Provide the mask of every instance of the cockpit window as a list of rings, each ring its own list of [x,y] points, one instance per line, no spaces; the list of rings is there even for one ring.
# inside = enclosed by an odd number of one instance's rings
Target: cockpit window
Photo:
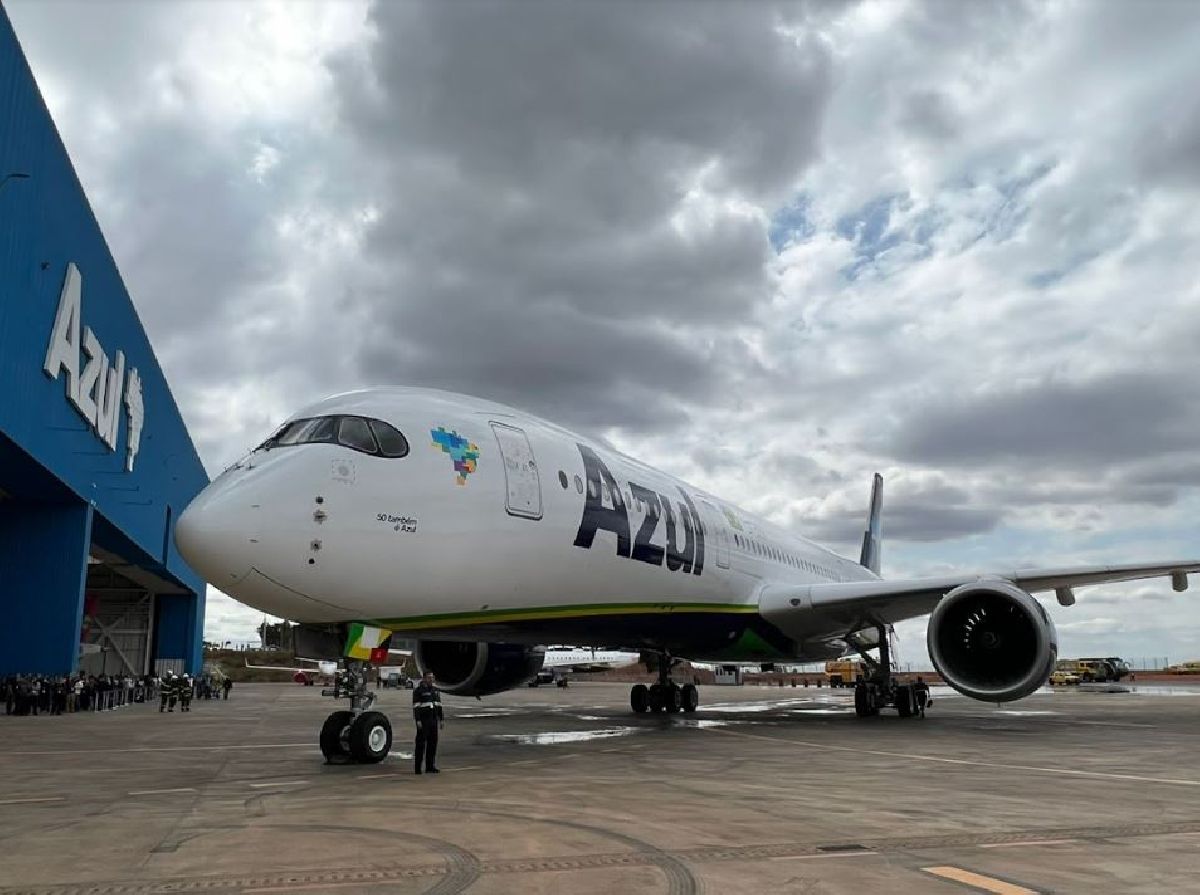
[[[386,457],[402,457],[407,455],[409,448],[407,441],[401,433],[389,424],[380,420],[374,419],[369,421],[370,427],[378,443],[381,454]]]
[[[403,434],[386,422],[354,416],[335,415],[295,420],[286,424],[270,438],[259,446],[258,450],[268,450],[280,447],[317,443],[335,443],[363,453],[391,458],[407,456],[409,446]]]
[[[348,417],[340,417],[338,428],[338,442],[347,447],[369,454],[374,454],[378,452],[378,447],[366,420],[358,417]]]
[[[330,417],[296,420],[288,425],[273,439],[273,446],[285,446],[299,444],[319,442],[331,442],[335,440],[335,419]]]

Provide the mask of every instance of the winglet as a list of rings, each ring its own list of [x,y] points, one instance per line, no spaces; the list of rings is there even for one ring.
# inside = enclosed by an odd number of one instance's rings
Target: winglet
[[[869,516],[867,528],[864,532],[860,560],[860,564],[876,574],[880,575],[881,553],[881,524],[882,490],[883,478],[877,472],[874,476],[869,509]]]

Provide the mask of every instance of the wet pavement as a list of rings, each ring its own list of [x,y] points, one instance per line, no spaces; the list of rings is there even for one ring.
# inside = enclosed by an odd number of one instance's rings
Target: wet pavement
[[[1200,891],[1200,687],[1139,684],[1116,691],[1047,691],[998,709],[936,690],[929,718],[854,718],[848,691],[704,686],[696,715],[634,716],[627,710],[628,684],[578,683],[568,688],[519,689],[480,701],[447,697],[439,776],[412,776],[408,691],[382,691],[381,705],[396,725],[394,757],[376,766],[326,766],[315,746],[317,729],[334,704],[313,689],[283,684],[238,684],[229,702],[198,702],[187,716],[137,706],[98,715],[0,719],[0,892],[84,893],[502,892],[804,892],[1177,892]]]

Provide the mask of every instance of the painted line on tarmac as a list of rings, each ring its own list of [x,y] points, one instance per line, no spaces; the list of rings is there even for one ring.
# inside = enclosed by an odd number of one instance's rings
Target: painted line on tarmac
[[[1078,769],[1017,765],[896,752],[866,749],[752,734],[720,728],[702,728],[716,733],[768,741],[783,745],[790,745],[825,750],[929,762],[1007,770],[1026,771],[1120,781],[1130,781],[1196,787],[1200,787],[1200,780],[1150,777],[1138,775],[1092,771]]]
[[[308,780],[297,780],[293,781],[282,781],[255,783],[249,783],[248,786],[255,788],[261,788],[277,786],[283,786],[304,785],[311,782]]]
[[[978,847],[987,849],[1010,848],[1022,848],[1032,846],[1057,845],[1061,844],[1076,843],[1082,841],[1075,838],[1063,838],[1061,839],[1035,840],[1012,842],[990,843],[979,844]]]
[[[777,856],[769,859],[779,861],[810,860],[820,860],[850,858],[856,858],[866,856],[880,856],[879,852],[868,850],[855,850],[845,852],[822,854],[817,854],[786,856]]]
[[[246,889],[242,890],[245,895],[257,895],[257,893],[275,893],[297,891],[324,891],[329,889],[355,887],[364,888],[364,883],[356,881],[352,882],[325,883],[315,884],[300,884],[271,887],[263,887]]]
[[[175,788],[135,791],[130,791],[127,795],[132,796],[166,794],[180,793],[185,792],[198,792],[195,788],[185,787],[187,788]]]
[[[65,797],[37,797],[35,798],[21,798],[0,800],[0,805],[51,802],[66,801]]]
[[[932,866],[921,868],[923,872],[970,886],[979,890],[1000,895],[1040,895],[1036,890],[952,866]]]
[[[357,778],[361,780],[368,779],[376,779],[400,776],[396,771],[392,773],[387,773],[364,775],[358,775]]]
[[[311,742],[303,743],[268,744],[242,744],[207,746],[145,747],[123,748],[115,754],[152,752],[201,751],[221,751],[245,749],[257,749],[314,747]],[[92,749],[79,749],[77,750],[24,751],[7,751],[0,754],[0,758],[8,756],[37,756],[83,754],[96,755],[98,750]]]

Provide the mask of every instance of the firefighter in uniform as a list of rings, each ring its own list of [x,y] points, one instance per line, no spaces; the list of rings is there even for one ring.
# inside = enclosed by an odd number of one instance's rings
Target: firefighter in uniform
[[[176,684],[174,672],[168,672],[161,682],[160,697],[160,712],[165,710],[173,713],[176,700]]]
[[[421,681],[413,690],[413,714],[417,727],[415,743],[415,774],[422,774],[422,762],[427,773],[439,773],[436,763],[436,756],[439,730],[444,726],[443,710],[439,692],[434,686],[432,672],[425,672]]]
[[[185,674],[177,678],[177,681],[181,711],[184,712],[190,712],[190,707],[193,696],[193,682],[189,675]]]

